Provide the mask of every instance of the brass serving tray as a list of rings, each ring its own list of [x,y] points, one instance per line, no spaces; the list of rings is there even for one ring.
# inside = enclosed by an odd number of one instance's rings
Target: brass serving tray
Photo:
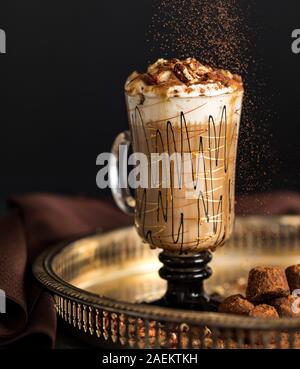
[[[156,300],[164,294],[166,286],[164,281],[160,279],[157,272],[160,267],[158,259],[159,250],[151,250],[148,245],[142,243],[133,227],[129,227],[101,234],[97,233],[66,244],[52,247],[38,257],[33,268],[36,278],[53,293],[58,314],[76,334],[89,341],[93,345],[113,347],[136,348],[199,348],[300,347],[300,319],[295,318],[273,319],[256,319],[248,317],[156,307],[151,305],[151,301]],[[285,268],[289,265],[300,263],[300,216],[282,216],[280,217],[257,217],[237,218],[234,233],[230,241],[222,248],[216,251],[211,265],[214,273],[205,286],[210,293],[216,292],[225,295],[244,292],[248,272],[250,268],[256,265],[277,265]]]

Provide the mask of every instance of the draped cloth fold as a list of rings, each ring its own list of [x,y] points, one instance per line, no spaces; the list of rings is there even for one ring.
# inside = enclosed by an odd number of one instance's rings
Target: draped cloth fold
[[[0,314],[0,345],[9,345],[25,347],[53,347],[55,343],[56,325],[56,315],[52,297],[34,278],[31,271],[31,265],[38,254],[46,248],[58,242],[86,234],[100,229],[106,230],[131,224],[131,219],[122,213],[114,206],[107,201],[80,197],[70,197],[47,194],[32,194],[13,197],[9,202],[9,207],[6,215],[0,218],[0,289],[6,293],[6,314]]]

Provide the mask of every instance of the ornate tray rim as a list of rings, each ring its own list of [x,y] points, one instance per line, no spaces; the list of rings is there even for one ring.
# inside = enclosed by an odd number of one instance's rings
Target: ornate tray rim
[[[105,236],[116,231],[131,229],[133,226],[120,228],[106,232],[94,232],[56,245],[48,248],[38,256],[33,265],[33,273],[37,280],[51,292],[75,302],[87,305],[97,309],[104,309],[112,313],[125,314],[137,318],[174,323],[179,322],[183,322],[189,324],[216,327],[231,329],[268,330],[290,330],[299,331],[300,327],[300,318],[265,319],[261,318],[255,318],[217,313],[201,312],[158,307],[144,304],[138,304],[127,302],[122,302],[103,296],[98,295],[78,288],[61,279],[53,270],[52,265],[52,261],[55,256],[67,246],[86,237],[91,237],[98,234]],[[290,216],[295,219],[300,219],[300,216]],[[280,217],[266,216],[270,219]],[[260,217],[266,218],[264,215]],[[260,218],[255,216],[256,219]]]

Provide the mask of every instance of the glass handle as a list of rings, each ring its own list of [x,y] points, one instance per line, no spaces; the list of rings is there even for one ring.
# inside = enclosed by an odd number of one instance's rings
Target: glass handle
[[[116,138],[113,144],[111,151],[112,155],[112,159],[109,166],[109,179],[111,191],[114,199],[118,207],[124,212],[130,215],[134,215],[135,211],[136,202],[134,198],[131,194],[129,188],[127,184],[127,161],[128,155],[119,155],[120,151],[120,146],[128,152],[128,149],[131,144],[131,134],[129,130],[127,130],[119,134]]]

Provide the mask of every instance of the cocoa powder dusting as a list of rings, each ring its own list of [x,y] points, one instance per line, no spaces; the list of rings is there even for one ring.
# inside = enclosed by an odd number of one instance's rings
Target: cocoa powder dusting
[[[242,76],[245,87],[242,122],[240,132],[240,143],[238,173],[238,190],[243,193],[270,191],[272,178],[275,174],[278,163],[273,156],[274,152],[270,125],[274,117],[274,109],[270,102],[270,96],[266,96],[264,92],[261,68],[261,60],[257,60],[257,49],[254,54],[256,46],[254,41],[260,37],[259,25],[255,24],[255,1],[243,2],[236,0],[162,0],[154,2],[154,13],[147,34],[147,39],[151,53],[164,58],[180,58],[195,57],[202,63],[215,67],[226,69]]]

